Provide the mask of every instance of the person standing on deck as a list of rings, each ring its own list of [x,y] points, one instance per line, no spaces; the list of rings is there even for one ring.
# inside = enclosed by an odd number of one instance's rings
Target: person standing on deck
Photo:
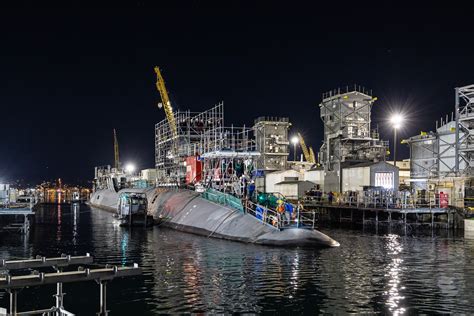
[[[253,197],[255,190],[255,184],[253,179],[250,184],[248,186],[248,199],[252,201],[253,201]]]
[[[333,199],[334,195],[332,191],[331,190],[328,194],[328,200],[329,204],[332,204]]]
[[[289,224],[290,226],[292,217],[293,211],[293,205],[289,203],[284,203],[285,207],[285,212],[286,222],[288,226]]]

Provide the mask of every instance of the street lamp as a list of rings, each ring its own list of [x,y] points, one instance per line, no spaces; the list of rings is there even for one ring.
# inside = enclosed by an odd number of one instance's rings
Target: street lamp
[[[291,139],[291,143],[293,144],[294,148],[294,161],[296,161],[296,147],[299,141],[299,140],[298,136],[293,136]]]
[[[401,127],[404,120],[404,117],[400,114],[395,114],[391,116],[390,121],[394,130],[394,142],[393,149],[394,153],[393,157],[394,161],[394,166],[396,166],[396,158],[397,138],[397,130]]]
[[[135,166],[132,164],[130,163],[125,166],[125,171],[128,173],[133,173],[135,170]]]

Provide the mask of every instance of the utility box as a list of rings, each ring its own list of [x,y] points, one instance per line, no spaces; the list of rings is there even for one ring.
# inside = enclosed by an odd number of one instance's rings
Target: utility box
[[[202,163],[199,159],[199,156],[191,156],[186,158],[186,184],[192,184],[201,181],[202,177]]]

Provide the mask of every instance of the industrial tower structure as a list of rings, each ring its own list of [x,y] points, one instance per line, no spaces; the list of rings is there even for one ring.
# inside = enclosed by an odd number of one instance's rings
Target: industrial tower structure
[[[467,178],[474,177],[474,85],[455,88],[455,110],[451,115],[451,119],[448,115],[436,122],[436,128],[435,132],[423,132],[402,141],[410,146],[410,165],[412,182],[412,186],[417,189],[428,189],[428,182],[439,181],[439,179],[456,178],[462,177]]]
[[[289,152],[288,130],[291,125],[287,117],[260,117],[255,120],[253,129],[255,137],[256,147],[256,151],[260,152],[261,156],[257,163],[257,168],[266,171],[270,171],[285,170],[287,167],[287,163]]]
[[[388,142],[379,140],[379,133],[371,128],[371,110],[373,105],[377,98],[372,97],[371,93],[362,87],[358,86],[355,86],[344,89],[336,89],[323,94],[320,106],[320,115],[324,125],[324,142],[321,147],[318,159],[319,163],[323,165],[325,173],[324,184],[325,191],[342,192],[342,167],[358,163],[384,161],[387,154]]]
[[[457,176],[463,176],[470,177],[474,176],[474,84],[455,89],[455,119],[456,123],[455,132],[456,155],[457,159],[455,159],[455,171]]]

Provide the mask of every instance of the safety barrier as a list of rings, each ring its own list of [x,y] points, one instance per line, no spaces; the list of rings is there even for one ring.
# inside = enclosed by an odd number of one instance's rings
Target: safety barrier
[[[228,206],[241,211],[244,212],[244,207],[240,199],[231,195],[210,188],[205,191],[206,192],[201,193],[201,197],[202,197],[212,202],[220,204],[226,206]]]
[[[245,212],[255,217],[263,223],[280,230],[281,229],[293,227],[294,228],[310,228],[314,229],[316,216],[314,211],[298,210],[292,204],[293,210],[293,214],[294,216],[290,218],[286,218],[286,212],[280,213],[277,211],[261,205],[254,203],[250,201],[246,201]]]
[[[447,194],[443,193],[428,192],[424,195],[412,194],[410,192],[400,191],[395,192],[391,191],[381,191],[375,194],[373,192],[362,191],[358,192],[335,193],[331,200],[326,193],[318,196],[306,196],[302,202],[306,205],[338,205],[353,206],[359,208],[383,208],[387,209],[392,208],[407,209],[430,208],[447,208],[451,205],[453,205],[451,197]]]

